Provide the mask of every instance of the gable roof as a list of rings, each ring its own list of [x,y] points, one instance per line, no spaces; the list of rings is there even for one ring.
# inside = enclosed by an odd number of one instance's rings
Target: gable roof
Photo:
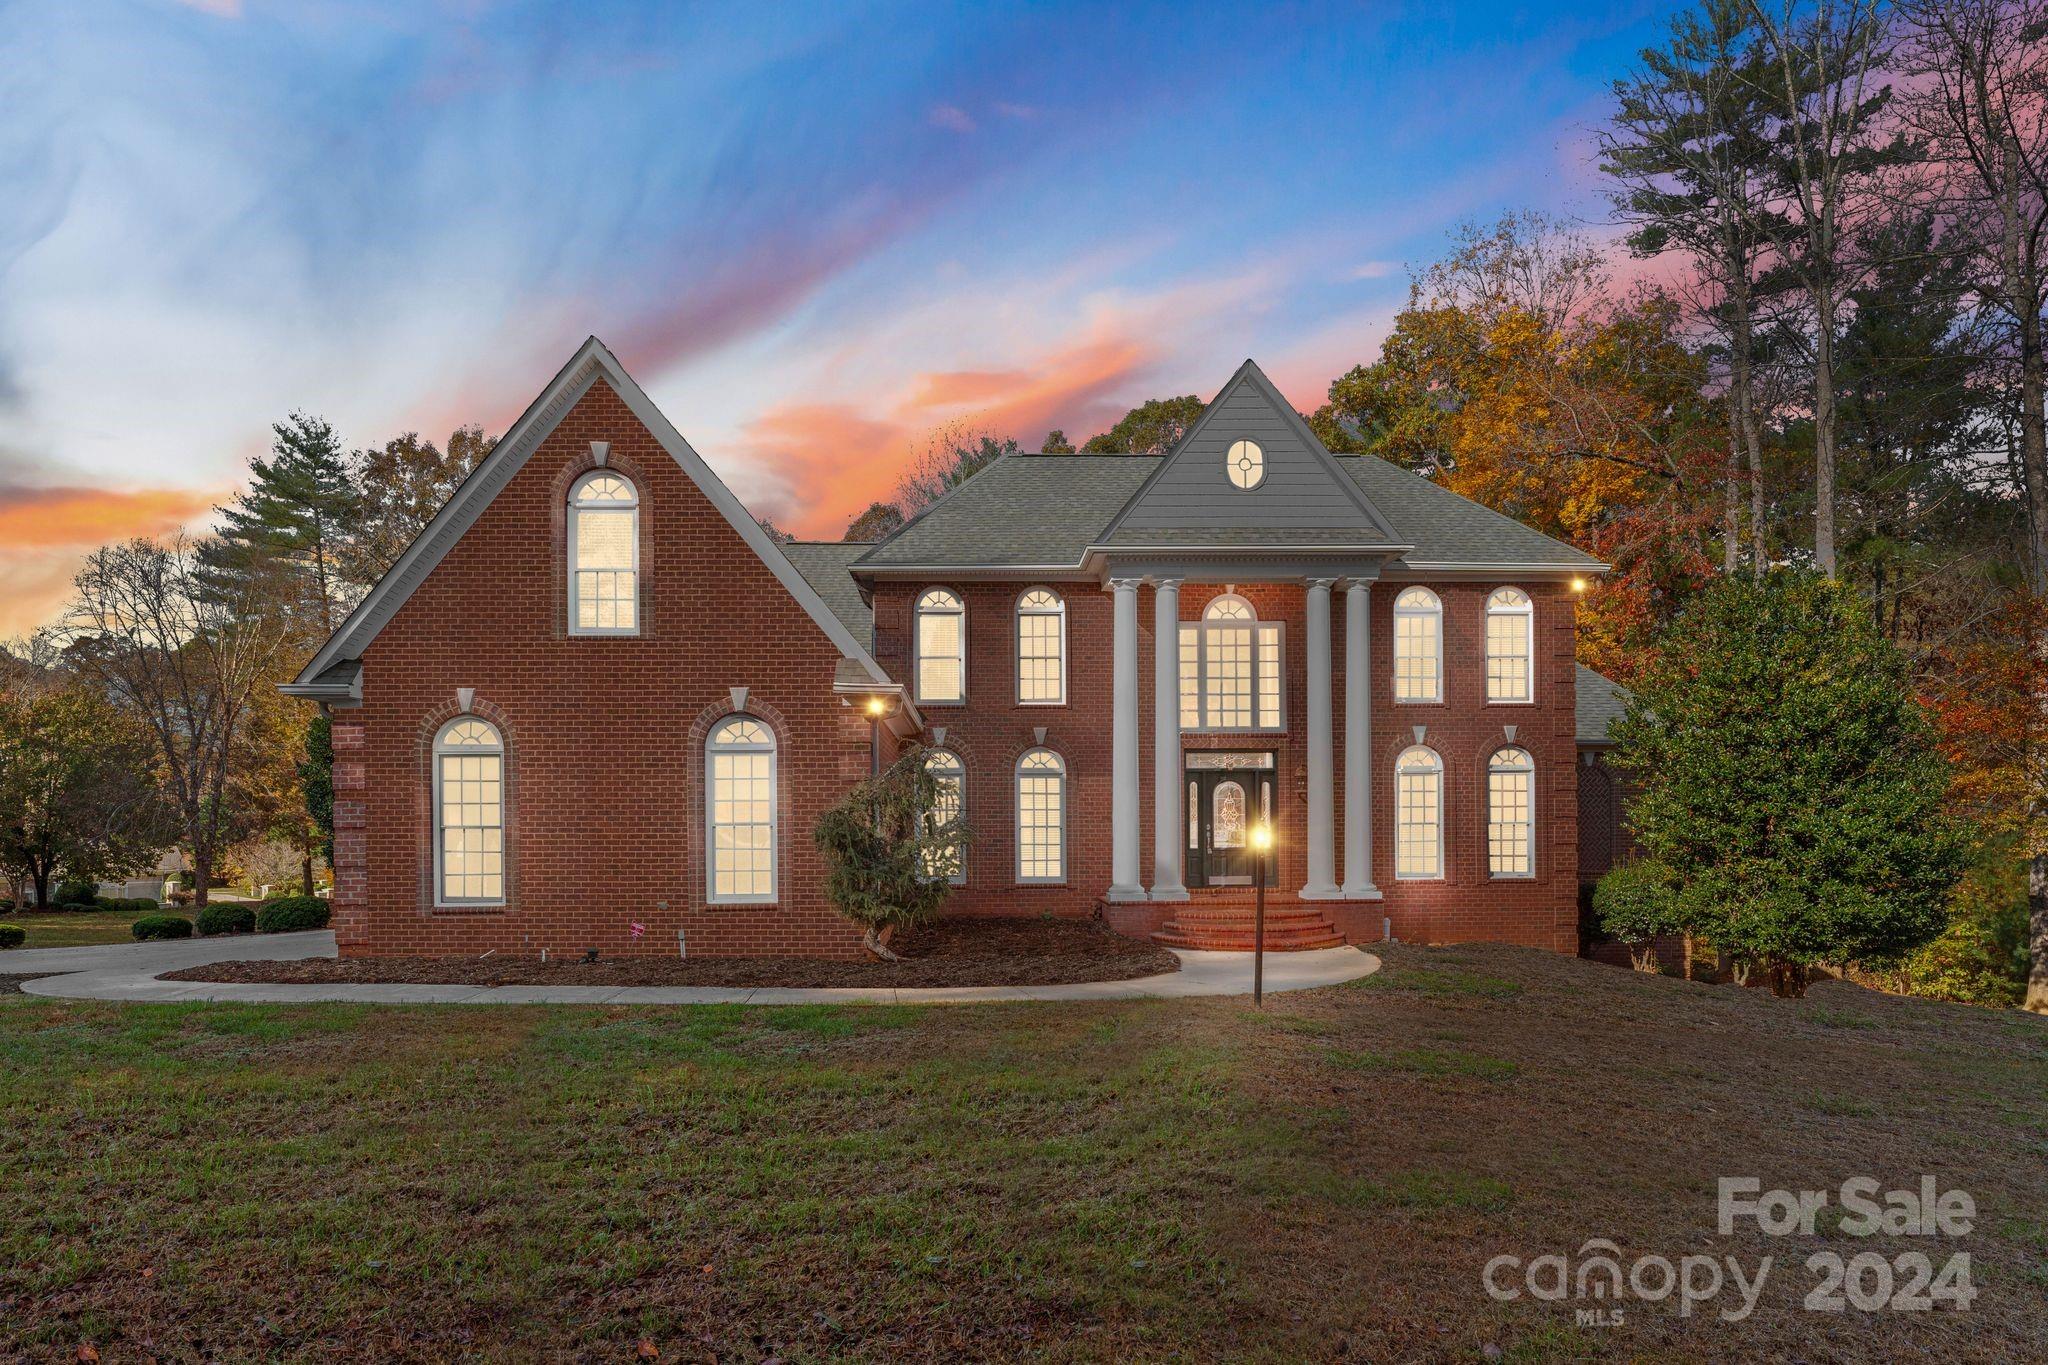
[[[1584,665],[1575,664],[1576,672],[1575,688],[1576,738],[1578,745],[1611,745],[1611,727],[1624,713],[1633,693]]]
[[[1247,359],[1106,527],[1099,541],[1106,546],[1167,544],[1192,539],[1201,545],[1287,545],[1299,547],[1390,548],[1403,546],[1393,527],[1354,481],[1346,478],[1328,451],[1254,361]],[[1263,454],[1262,478],[1250,489],[1236,487],[1226,474],[1225,453],[1240,438],[1255,441]]]
[[[887,684],[887,676],[870,654],[865,638],[858,637],[680,434],[602,342],[593,335],[586,340],[359,605],[284,690],[294,695],[330,700],[332,667],[357,658],[593,384],[603,379],[847,659],[858,664],[872,683]]]

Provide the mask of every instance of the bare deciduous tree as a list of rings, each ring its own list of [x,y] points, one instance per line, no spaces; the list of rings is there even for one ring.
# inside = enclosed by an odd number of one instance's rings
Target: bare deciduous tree
[[[196,903],[205,905],[209,880],[221,853],[238,835],[231,791],[235,753],[250,718],[255,690],[272,684],[291,640],[287,587],[253,572],[224,581],[201,566],[200,543],[181,535],[163,543],[140,539],[95,550],[74,580],[75,596],[64,627],[71,663],[146,727],[157,749],[167,790],[193,863]]]

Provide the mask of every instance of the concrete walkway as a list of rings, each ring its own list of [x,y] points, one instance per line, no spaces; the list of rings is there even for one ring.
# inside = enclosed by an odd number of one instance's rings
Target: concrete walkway
[[[47,970],[52,974],[22,983],[25,993],[44,997],[142,1002],[201,1001],[261,1003],[349,1002],[395,1004],[656,1004],[939,1003],[1201,997],[1251,994],[1252,960],[1249,953],[1181,951],[1182,971],[1131,980],[1027,987],[889,988],[767,988],[386,984],[211,983],[157,980],[163,972],[225,960],[286,960],[336,955],[331,931],[259,936],[240,936],[106,946],[0,952],[0,973],[16,975]],[[1368,975],[1381,965],[1376,957],[1353,947],[1267,955],[1264,989],[1277,993],[1337,984]]]

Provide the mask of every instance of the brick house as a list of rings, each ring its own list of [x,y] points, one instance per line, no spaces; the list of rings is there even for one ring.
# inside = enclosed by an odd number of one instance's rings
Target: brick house
[[[286,692],[322,703],[335,722],[336,934],[343,955],[513,953],[858,954],[858,933],[829,906],[810,832],[819,814],[900,744],[921,743],[965,829],[949,914],[1090,916],[1182,946],[1240,946],[1260,824],[1271,828],[1272,943],[1297,947],[1382,938],[1508,941],[1568,952],[1577,949],[1582,763],[1597,763],[1614,691],[1574,662],[1575,594],[1603,564],[1377,458],[1331,456],[1253,363],[1244,364],[1168,456],[1018,455],[997,460],[881,543],[774,543],[602,345],[588,340]]]

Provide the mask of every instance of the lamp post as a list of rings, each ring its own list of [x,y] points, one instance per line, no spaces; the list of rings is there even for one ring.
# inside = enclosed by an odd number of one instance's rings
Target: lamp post
[[[1263,1009],[1263,968],[1265,913],[1265,877],[1267,854],[1273,844],[1273,833],[1270,825],[1262,822],[1250,830],[1250,841],[1254,856],[1255,911],[1254,944],[1254,1000],[1256,1008]]]

